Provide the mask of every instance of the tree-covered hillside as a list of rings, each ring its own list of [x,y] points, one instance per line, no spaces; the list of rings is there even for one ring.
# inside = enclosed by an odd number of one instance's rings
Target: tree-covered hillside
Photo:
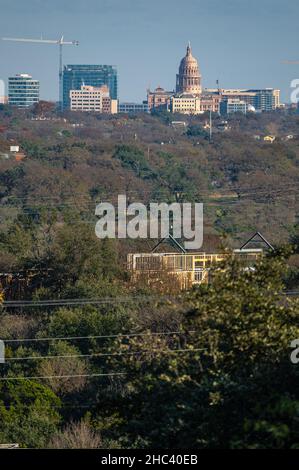
[[[4,106],[0,112],[0,338],[5,344],[5,363],[0,364],[0,444],[15,443],[28,448],[161,448],[165,449],[244,448],[299,448],[298,412],[299,408],[298,365],[290,360],[291,342],[299,338],[298,317],[299,256],[298,207],[299,145],[297,135],[299,116],[282,112],[265,115],[236,116],[230,120],[226,131],[221,130],[221,118],[214,116],[214,133],[212,143],[207,138],[205,116],[189,118],[167,114],[107,117],[81,114],[57,115],[52,107],[44,104],[31,111],[17,111]],[[136,250],[148,252],[155,240],[99,240],[95,235],[95,206],[98,201],[116,202],[117,194],[127,194],[128,202],[173,201],[204,202],[204,250],[227,250],[228,255],[222,263],[211,267],[209,284],[202,284],[187,292],[163,293],[143,283],[133,284],[125,267],[126,253]],[[230,248],[238,246],[259,229],[276,248],[258,259],[253,269],[247,269],[229,254]],[[265,143],[261,137],[270,133],[277,135],[274,144]],[[171,125],[174,120],[186,120],[186,127]],[[10,151],[10,145],[20,145],[18,154]]]
[[[165,113],[150,115],[104,117],[99,115],[72,113],[59,116],[43,107],[39,108],[33,113],[14,111],[4,107],[0,112],[0,166],[1,226],[6,229],[10,222],[25,215],[35,220],[54,211],[62,218],[69,213],[94,222],[94,210],[97,200],[114,201],[118,194],[127,194],[129,202],[170,201],[179,197],[180,201],[205,202],[205,225],[207,234],[220,234],[225,232],[235,247],[254,231],[259,230],[274,242],[286,241],[292,228],[297,223],[298,208],[299,152],[299,116],[290,112],[279,112],[259,115],[235,116],[230,120],[226,132],[218,129],[221,119],[214,115],[213,127],[214,131],[212,144],[208,141],[205,116],[196,117],[176,116]],[[5,156],[11,143],[18,143],[27,157],[18,162],[13,156]],[[178,119],[186,121],[186,128],[172,126],[171,122]],[[263,137],[270,134],[277,137],[273,144],[263,141]],[[41,112],[43,120],[36,120]]]

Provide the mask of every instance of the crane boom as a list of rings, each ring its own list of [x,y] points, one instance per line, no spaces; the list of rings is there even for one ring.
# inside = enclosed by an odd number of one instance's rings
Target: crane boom
[[[284,64],[299,64],[299,61],[297,60],[285,60],[281,62]]]
[[[5,41],[20,42],[39,43],[51,44],[64,45],[79,45],[79,42],[75,40],[71,41],[64,41],[62,36],[62,38],[58,40],[39,39],[23,38],[10,38],[4,37],[1,39]]]
[[[7,41],[18,42],[29,43],[50,44],[59,45],[59,100],[62,108],[62,83],[63,69],[63,65],[62,54],[63,46],[68,45],[73,45],[78,46],[80,42],[76,40],[70,41],[64,41],[64,36],[62,35],[60,39],[56,40],[45,39],[41,38],[40,39],[26,38],[15,38],[3,37],[2,40]]]
[[[54,40],[32,39],[28,38],[10,38],[4,37],[1,39],[5,41],[22,42],[28,42],[45,43],[51,43],[56,44],[58,42]]]

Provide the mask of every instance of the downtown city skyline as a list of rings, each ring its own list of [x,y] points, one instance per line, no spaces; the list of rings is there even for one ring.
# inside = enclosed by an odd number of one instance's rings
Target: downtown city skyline
[[[44,38],[57,39],[63,34],[66,40],[79,40],[79,47],[64,47],[64,64],[108,64],[117,66],[119,81],[119,97],[121,101],[143,101],[146,97],[146,89],[161,86],[170,90],[175,88],[175,74],[187,43],[190,39],[202,76],[203,87],[214,87],[217,79],[222,88],[263,88],[268,87],[281,88],[281,102],[289,102],[291,80],[296,78],[297,66],[283,64],[281,60],[298,58],[296,46],[296,14],[299,8],[293,1],[281,2],[264,0],[258,3],[254,0],[250,5],[232,0],[223,5],[217,0],[207,2],[188,0],[182,5],[173,5],[167,0],[160,4],[154,0],[151,5],[133,0],[126,2],[115,0],[97,2],[89,0],[83,5],[76,0],[70,5],[70,1],[51,2],[52,9],[37,0],[29,0],[25,5],[18,1],[9,2],[1,0],[3,14],[0,19],[1,36],[39,38],[42,32]],[[28,73],[41,82],[41,99],[58,100],[58,46],[48,45],[11,43],[1,41],[0,46],[1,57],[0,78],[5,80],[16,73]],[[172,8],[171,21],[167,21],[167,10]],[[36,16],[40,21],[30,20],[30,10]],[[276,28],[281,34],[270,34]],[[54,9],[56,21],[54,25],[53,16]]]

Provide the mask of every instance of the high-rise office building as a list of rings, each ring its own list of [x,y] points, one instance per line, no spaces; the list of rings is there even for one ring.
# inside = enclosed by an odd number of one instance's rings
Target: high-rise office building
[[[118,96],[118,80],[116,67],[109,65],[65,65],[63,72],[63,109],[70,109],[70,90],[80,90],[82,85],[97,87],[97,88],[106,85],[108,86],[111,99],[117,100]]]
[[[264,89],[205,89],[203,93],[212,93],[220,95],[221,100],[232,99],[238,99],[245,102],[249,105],[253,106],[257,111],[268,112],[276,109],[280,107],[280,89],[266,88]]]
[[[279,100],[280,91],[276,89],[276,90],[272,88],[267,88],[263,89],[249,90],[251,92],[255,93],[255,100],[253,104],[257,110],[266,111],[271,111],[279,107],[280,105],[280,98]]]
[[[13,77],[9,77],[8,82],[8,103],[13,106],[16,106],[22,108],[26,108],[30,107],[39,102],[40,84],[38,80],[33,79],[31,75],[25,74],[19,74]]]

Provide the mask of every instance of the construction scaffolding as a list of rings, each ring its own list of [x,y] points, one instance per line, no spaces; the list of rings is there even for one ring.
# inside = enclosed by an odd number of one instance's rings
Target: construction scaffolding
[[[217,265],[230,255],[226,253],[217,253],[211,254],[198,252],[196,253],[129,253],[127,259],[127,268],[131,276],[132,283],[142,281],[149,285],[158,284],[163,288],[167,283],[176,284],[177,288],[184,290],[203,283],[208,283],[210,279],[209,273],[212,266]],[[262,257],[263,249],[242,249],[233,251],[233,256],[237,256],[244,268],[248,269],[253,268],[258,258]]]

